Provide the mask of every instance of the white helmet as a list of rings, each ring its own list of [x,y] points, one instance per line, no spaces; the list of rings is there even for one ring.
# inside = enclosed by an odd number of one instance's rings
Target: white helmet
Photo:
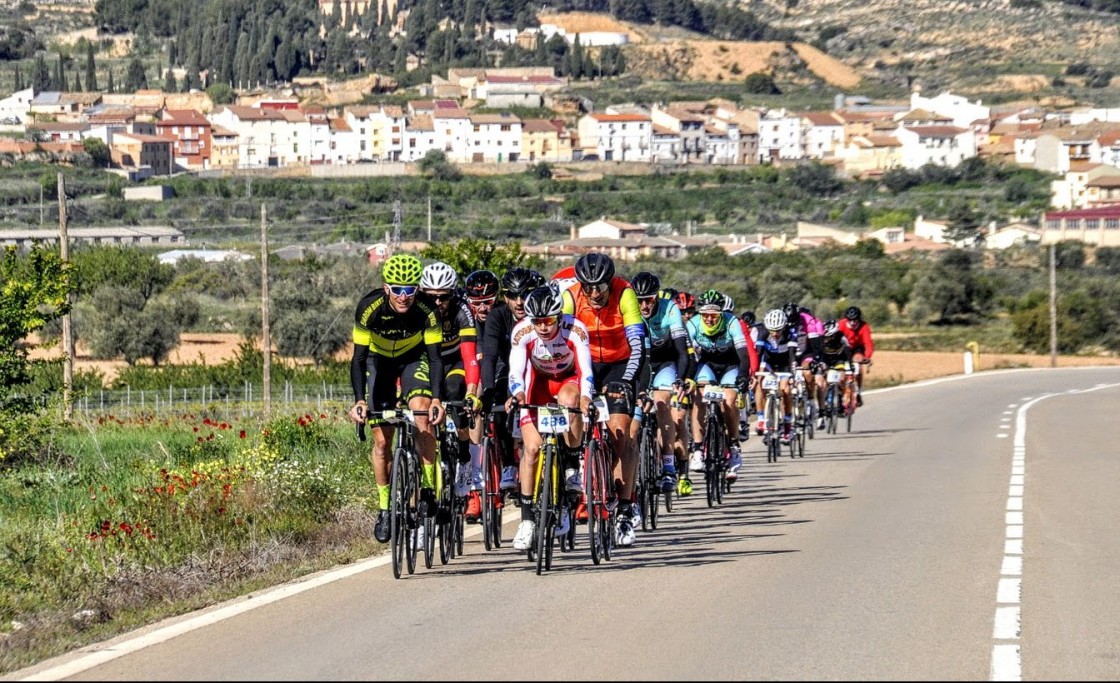
[[[726,312],[734,312],[734,302],[733,298],[726,294],[723,294],[723,299],[722,310]]]
[[[764,324],[767,330],[774,331],[779,331],[785,328],[788,322],[785,312],[780,309],[772,309],[766,313],[764,320]]]
[[[424,267],[422,273],[420,284],[421,288],[427,290],[450,290],[455,289],[458,283],[458,276],[455,270],[447,264],[442,262],[435,262]]]

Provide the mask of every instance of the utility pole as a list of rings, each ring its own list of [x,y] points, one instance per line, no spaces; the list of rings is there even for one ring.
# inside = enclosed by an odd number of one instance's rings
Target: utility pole
[[[71,315],[68,309],[62,318],[62,342],[64,355],[63,376],[63,389],[64,419],[68,421],[72,419],[73,415],[72,396],[74,353],[74,346]],[[63,173],[57,173],[57,180],[59,211],[60,245],[60,255],[63,263],[69,263],[66,200]],[[71,303],[69,293],[67,299],[67,304]]]
[[[1051,243],[1049,253],[1049,298],[1050,334],[1050,367],[1057,367],[1057,308],[1056,301],[1057,297],[1056,288],[1056,244]]]
[[[432,238],[432,218],[431,199],[430,195],[427,199],[427,240],[430,245]]]
[[[40,227],[44,224],[44,189],[40,182],[40,222],[39,220]]]
[[[401,240],[400,230],[402,222],[402,204],[400,200],[396,200],[394,203],[394,216],[393,220],[394,228],[392,239],[392,246],[394,251],[398,248]]]
[[[261,210],[261,301],[262,325],[262,354],[263,362],[262,375],[263,411],[266,422],[270,418],[271,400],[271,346],[269,314],[270,316],[268,277],[268,252],[266,210],[265,205],[262,201]]]

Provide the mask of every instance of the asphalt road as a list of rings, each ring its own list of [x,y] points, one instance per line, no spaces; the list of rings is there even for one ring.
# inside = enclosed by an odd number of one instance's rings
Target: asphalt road
[[[850,434],[816,435],[803,459],[767,464],[759,438],[748,441],[743,473],[720,509],[709,509],[700,494],[683,501],[632,548],[618,550],[611,561],[593,567],[583,541],[542,577],[509,544],[514,524],[506,524],[506,547],[487,554],[478,535],[468,538],[466,556],[397,581],[381,559],[345,569],[351,574],[330,582],[331,574],[184,617],[52,660],[6,678],[98,680],[273,680],[584,679],[1051,680],[1114,680],[1120,677],[1120,592],[1115,589],[1119,561],[1120,451],[1113,429],[1120,414],[1120,368],[996,371],[869,393]]]

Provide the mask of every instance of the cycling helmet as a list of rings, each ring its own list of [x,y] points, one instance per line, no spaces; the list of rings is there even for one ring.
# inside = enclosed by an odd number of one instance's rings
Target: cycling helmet
[[[661,298],[671,300],[675,300],[678,295],[678,291],[673,288],[662,288],[657,295]]]
[[[726,294],[723,294],[723,300],[722,311],[729,312],[733,313],[734,309],[734,302],[733,298]]]
[[[580,257],[575,264],[575,274],[577,279],[581,284],[590,285],[609,283],[615,275],[615,265],[610,256],[600,253],[589,253]]]
[[[500,285],[498,277],[490,270],[478,270],[469,274],[465,280],[465,290],[468,297],[475,298],[484,298],[493,297],[497,295]]]
[[[524,305],[527,318],[540,318],[560,315],[563,308],[563,299],[558,287],[554,284],[534,288],[525,299]]]
[[[754,310],[748,310],[741,313],[741,319],[749,326],[753,326],[756,322],[756,316]]]
[[[694,296],[687,292],[679,292],[674,298],[675,302],[682,311],[696,308],[696,300]]]
[[[822,348],[829,353],[837,353],[841,349],[843,342],[843,335],[836,321],[834,320],[828,320],[823,324],[822,341]]]
[[[846,319],[853,322],[862,320],[862,313],[859,307],[855,306],[851,306],[846,309],[845,314]]]
[[[789,302],[783,306],[781,310],[783,311],[788,321],[796,321],[800,319],[800,308],[798,304],[794,302]]]
[[[661,285],[659,277],[647,271],[643,271],[634,276],[630,283],[636,294],[639,298],[652,297],[657,295]]]
[[[525,267],[513,267],[501,278],[501,290],[504,295],[513,297],[522,296],[545,284],[545,279],[539,272]]]
[[[435,262],[424,267],[421,278],[420,285],[424,290],[452,290],[456,288],[458,283],[458,276],[454,268],[443,262]]]
[[[771,331],[779,331],[784,329],[789,321],[786,314],[782,309],[771,309],[764,317],[764,324],[767,329]]]
[[[724,295],[716,290],[710,289],[702,294],[696,301],[697,310],[702,313],[722,312],[724,303]]]
[[[386,284],[395,285],[416,285],[420,283],[423,267],[419,259],[409,254],[398,254],[389,258],[382,267],[382,279]]]

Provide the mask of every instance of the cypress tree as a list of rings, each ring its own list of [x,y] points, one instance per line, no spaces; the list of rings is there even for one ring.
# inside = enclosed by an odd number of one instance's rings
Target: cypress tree
[[[86,70],[85,79],[86,85],[90,92],[97,92],[98,88],[96,76],[96,65],[94,57],[94,50],[92,42],[87,42],[86,47]]]
[[[24,89],[22,71],[21,65],[17,62],[15,66],[14,73],[14,91],[18,92],[19,91]]]
[[[107,92],[111,93],[115,93],[116,91],[114,80],[113,68],[110,66],[108,74],[107,88]]]

